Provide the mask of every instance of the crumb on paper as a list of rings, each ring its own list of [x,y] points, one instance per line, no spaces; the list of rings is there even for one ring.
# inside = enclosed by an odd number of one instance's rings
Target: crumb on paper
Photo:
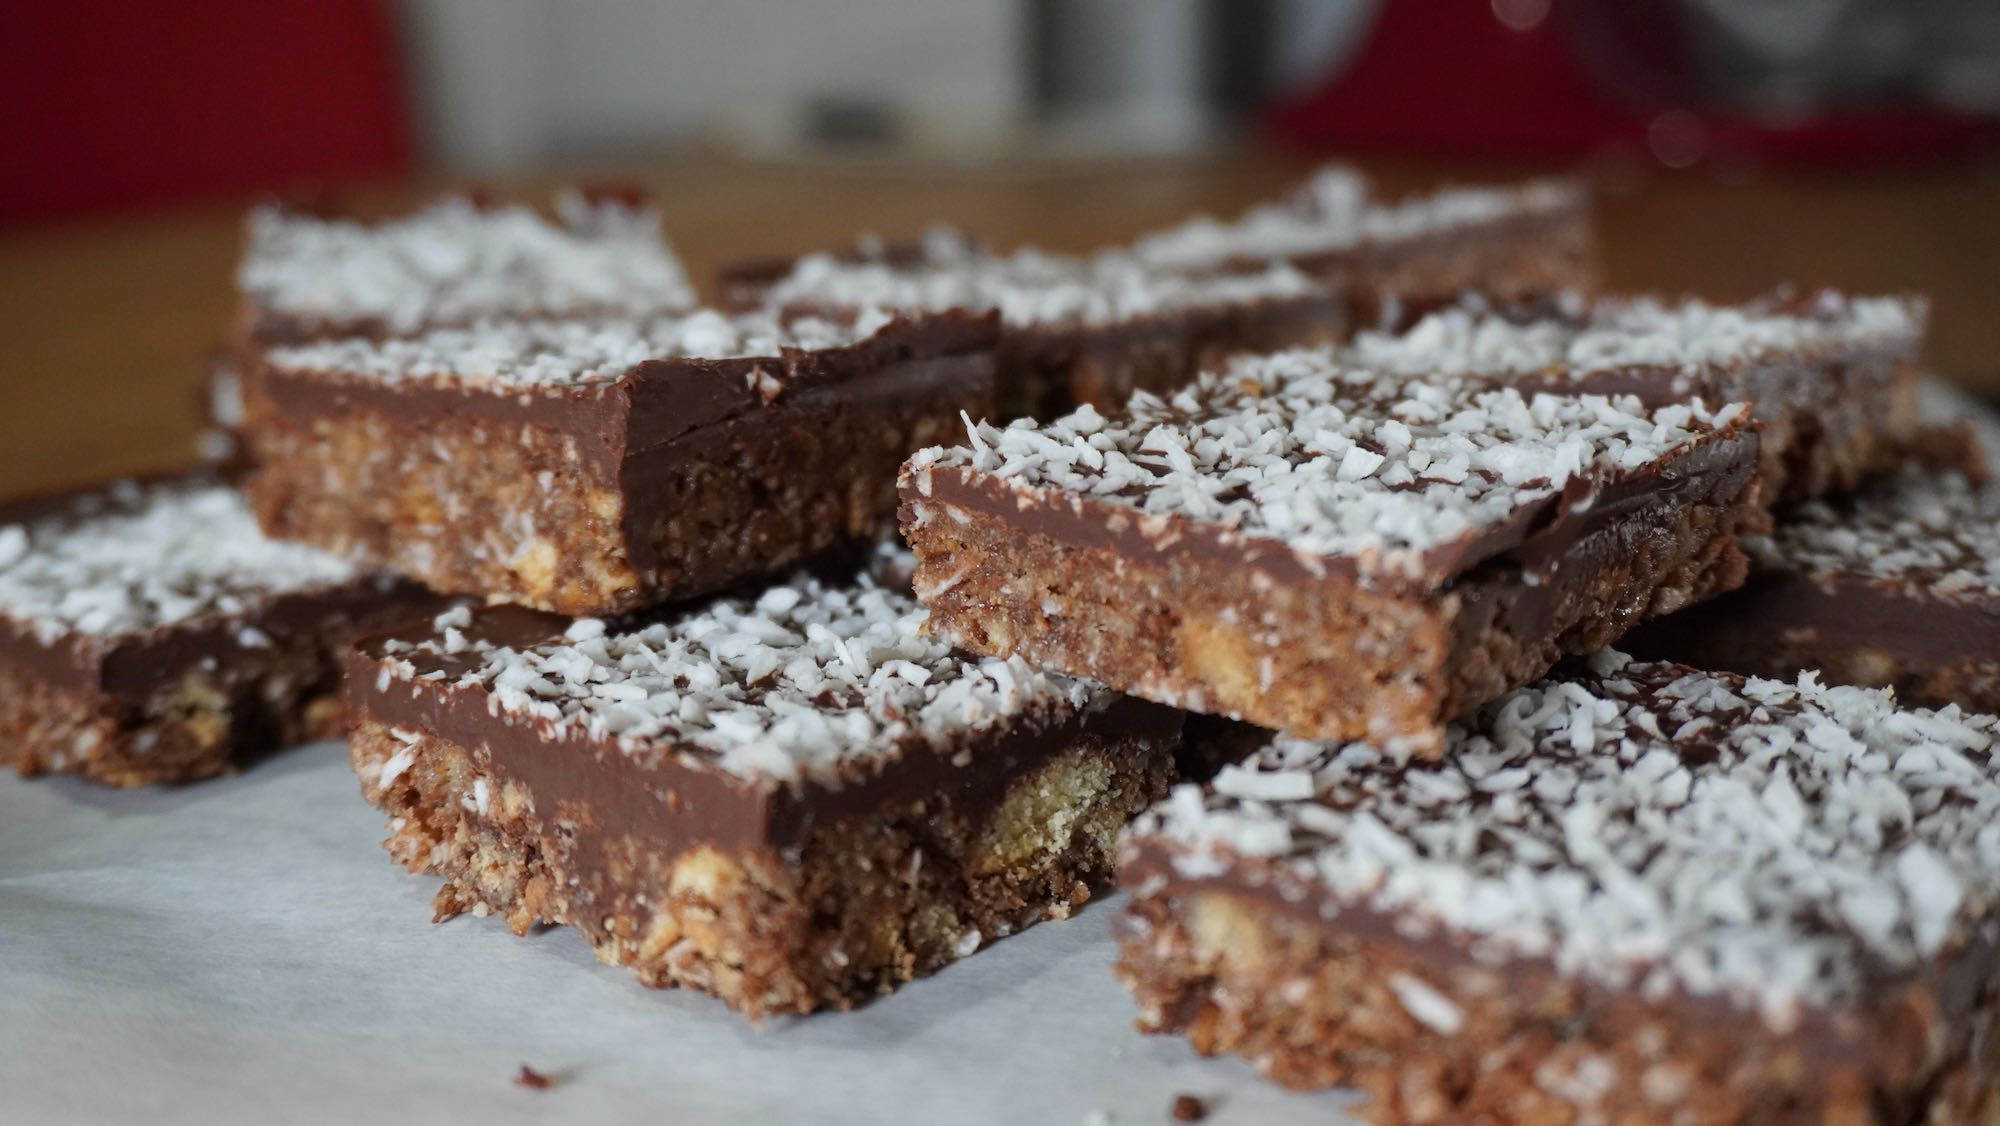
[[[1208,1103],[1199,1097],[1189,1094],[1183,1093],[1176,1096],[1171,1105],[1171,1117],[1178,1122],[1198,1122],[1207,1117],[1210,1109]]]
[[[547,1090],[553,1086],[553,1081],[551,1077],[523,1063],[514,1079],[515,1085],[535,1090]]]

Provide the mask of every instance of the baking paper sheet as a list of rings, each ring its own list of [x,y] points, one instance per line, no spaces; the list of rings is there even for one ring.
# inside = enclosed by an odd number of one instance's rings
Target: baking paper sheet
[[[169,790],[108,791],[66,779],[0,779],[0,1123],[560,1122],[1084,1123],[1101,1112],[1114,1124],[1162,1123],[1181,1092],[1212,1100],[1214,1123],[1304,1123],[1339,1119],[1346,1095],[1290,1093],[1258,1080],[1241,1061],[1200,1059],[1179,1039],[1132,1032],[1133,1005],[1111,976],[1113,899],[1008,939],[860,1011],[750,1025],[705,994],[642,989],[627,971],[598,965],[579,936],[560,928],[517,939],[491,918],[429,923],[435,879],[404,874],[381,851],[382,816],[364,804],[336,743],[287,752],[232,779]],[[522,1063],[556,1079],[545,1092],[512,1083]],[[1948,414],[1966,406],[1933,388],[1931,405]]]
[[[255,1123],[344,1121],[765,1123],[1082,1123],[1101,1110],[1116,1124],[1163,1122],[1177,1093],[1214,1098],[1213,1122],[1327,1122],[1345,1099],[1293,1094],[1259,1081],[1237,1060],[1201,1060],[1180,1039],[1133,1032],[1133,1004],[1110,975],[1112,901],[1094,903],[1069,920],[1035,927],[854,1013],[772,1020],[759,1029],[704,994],[643,989],[627,970],[598,965],[580,937],[564,927],[516,939],[494,918],[429,922],[436,879],[405,874],[380,848],[383,817],[363,803],[337,743],[290,751],[235,778],[166,791],[107,791],[67,779],[0,779],[0,1119],[10,1123],[124,1122]],[[515,1086],[512,1078],[524,1062],[557,1081],[545,1092]]]

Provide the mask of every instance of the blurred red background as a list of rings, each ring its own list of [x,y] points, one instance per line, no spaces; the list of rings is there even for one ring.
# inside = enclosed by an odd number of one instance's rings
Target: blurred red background
[[[14,170],[0,180],[0,223],[12,224],[179,201],[233,197],[301,181],[399,173],[411,162],[410,124],[395,30],[388,5],[372,0],[205,0],[201,2],[135,3],[130,0],[45,0],[8,5],[0,51],[0,151],[13,154]]]

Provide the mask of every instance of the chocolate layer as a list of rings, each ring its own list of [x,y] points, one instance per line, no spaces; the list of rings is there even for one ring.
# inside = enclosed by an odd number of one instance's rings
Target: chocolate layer
[[[874,378],[903,386],[963,379],[994,346],[998,324],[993,316],[950,313],[899,321],[867,340],[842,348],[723,360],[669,359],[642,362],[617,380],[548,387],[489,389],[414,382],[391,383],[330,373],[265,369],[259,383],[271,409],[284,417],[307,418],[372,409],[419,425],[426,417],[457,416],[529,423],[574,436],[584,465],[599,479],[609,482],[629,457],[823,387],[846,386]]]
[[[664,557],[659,543],[647,534],[649,524],[663,515],[662,498],[670,496],[690,465],[727,465],[743,460],[738,451],[751,446],[767,451],[760,459],[780,479],[806,471],[801,465],[783,466],[788,452],[803,452],[804,444],[788,444],[774,429],[806,430],[822,435],[854,431],[872,418],[889,419],[912,413],[947,418],[966,405],[991,403],[994,362],[990,353],[979,352],[929,359],[900,361],[833,384],[809,384],[782,397],[773,407],[742,412],[643,449],[632,446],[618,473],[618,487],[627,499],[623,528],[629,560],[640,573],[675,561]]]
[[[1422,575],[1370,575],[1370,583],[1389,589],[1438,590],[1481,566],[1510,565],[1539,580],[1562,566],[1578,545],[1624,523],[1645,523],[1685,505],[1727,501],[1741,494],[1756,472],[1757,438],[1754,432],[1734,430],[1709,435],[1672,456],[1620,477],[1580,480],[1512,513],[1507,521],[1426,552]],[[1328,574],[1358,575],[1356,561],[1346,557],[1302,557],[1275,540],[1236,535],[1228,529],[1171,515],[1152,515],[1090,499],[1051,492],[1026,505],[1020,493],[989,475],[957,468],[931,469],[928,495],[911,485],[904,502],[934,501],[997,518],[1014,527],[1077,548],[1106,548],[1138,559],[1165,560],[1180,557],[1231,563],[1281,583],[1307,583]]]
[[[1011,783],[1075,746],[1078,735],[1135,736],[1166,744],[1179,734],[1178,711],[1123,698],[1097,710],[1053,719],[1024,717],[1002,731],[941,750],[912,741],[880,768],[822,783],[791,784],[742,778],[713,765],[711,753],[691,745],[632,752],[611,741],[556,730],[545,721],[509,719],[482,686],[456,684],[469,659],[434,653],[387,654],[383,637],[356,645],[347,658],[347,699],[352,711],[407,730],[423,731],[468,748],[499,776],[522,783],[548,811],[571,802],[588,808],[599,833],[642,837],[671,853],[704,843],[727,849],[779,849],[803,843],[820,826],[912,800],[949,800],[962,815],[993,808]],[[560,637],[569,619],[514,607],[491,607],[476,614],[467,636],[519,648]],[[412,658],[417,680],[395,674],[392,662]]]
[[[2000,600],[1978,598],[1949,600],[1858,576],[1812,575],[1794,571],[1758,570],[1740,590],[1684,612],[1652,621],[1633,635],[1628,648],[1640,655],[1747,674],[1786,678],[1812,668],[1837,679],[1858,671],[1863,653],[1887,658],[1893,666],[1880,671],[1895,674],[1870,686],[1897,685],[1906,697],[1927,675],[1987,665],[2000,677]],[[1920,695],[1909,702],[1937,705],[1952,701]],[[1976,708],[1979,701],[1959,701]]]

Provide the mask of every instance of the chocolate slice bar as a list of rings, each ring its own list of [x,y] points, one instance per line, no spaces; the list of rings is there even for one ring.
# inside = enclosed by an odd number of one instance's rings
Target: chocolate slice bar
[[[896,466],[910,453],[991,409],[992,320],[954,313],[910,321],[867,312],[845,320],[750,314],[733,318],[708,311],[648,321],[499,321],[390,341],[339,340],[272,351],[261,380],[268,409],[250,414],[255,467],[246,487],[268,532],[360,556],[446,591],[476,593],[570,614],[610,612],[713,591],[745,579],[776,573],[847,538],[875,534],[893,513]]]
[[[1887,692],[1711,674],[1609,654],[1497,701],[1454,729],[1442,762],[1400,763],[1372,746],[1279,739],[1244,766],[1225,768],[1206,793],[1189,785],[1137,821],[1120,843],[1120,884],[1132,893],[1117,973],[1139,1000],[1143,1029],[1184,1034],[1204,1053],[1236,1052],[1287,1086],[1360,1086],[1368,1118],[1383,1122],[1993,1122],[2000,1113],[2000,780],[2000,717],[1900,708]]]
[[[1447,187],[1397,200],[1384,199],[1357,170],[1334,164],[1321,169],[1281,201],[1255,207],[1231,221],[1200,217],[1138,239],[1131,248],[1135,257],[1156,268],[1195,273],[1239,271],[1284,262],[1346,296],[1352,324],[1396,327],[1469,291],[1503,303],[1531,304],[1568,291],[1589,290],[1596,282],[1587,193],[1578,183],[1554,178],[1509,186]]]
[[[2000,486],[1969,480],[1965,473],[1912,467],[1876,480],[1855,494],[1811,502],[1783,512],[1773,535],[1745,540],[1753,558],[1753,573],[1741,591],[1650,624],[1632,640],[1636,652],[1749,674],[1787,677],[1811,668],[1835,683],[1892,687],[1906,703],[1940,706],[1953,702],[1979,712],[2000,712]]]
[[[441,616],[435,636],[367,642],[349,656],[350,751],[366,797],[390,816],[389,852],[409,869],[444,876],[436,913],[500,914],[518,934],[538,922],[575,925],[606,963],[630,966],[645,985],[703,988],[751,1015],[850,1007],[1041,919],[1065,916],[1109,876],[1115,831],[1172,783],[1180,715],[1006,660],[961,657],[919,635],[920,606],[864,576],[837,582],[801,575],[763,592],[664,615],[571,621],[507,606]]]
[[[1372,332],[1358,335],[1349,352],[1354,363],[1412,375],[1430,373],[1512,379],[1525,388],[1635,394],[1651,405],[1700,396],[1711,402],[1752,401],[1761,429],[1765,499],[1774,504],[1854,487],[1870,473],[1901,463],[1921,426],[1916,392],[1929,303],[1914,297],[1854,297],[1824,290],[1810,295],[1780,294],[1737,306],[1716,306],[1695,300],[1667,301],[1646,297],[1562,302],[1537,314],[1493,312],[1471,305],[1437,312],[1402,334]]]
[[[657,214],[643,196],[631,190],[585,187],[562,189],[554,198],[554,222],[529,207],[482,192],[453,193],[411,214],[373,223],[321,209],[268,204],[250,212],[237,277],[239,304],[228,343],[207,374],[205,399],[210,427],[201,437],[201,454],[223,465],[240,465],[246,455],[240,436],[246,415],[257,408],[254,385],[258,357],[269,347],[345,337],[393,338],[495,318],[647,317],[695,309],[699,301],[676,255],[662,237]]]
[[[316,549],[266,539],[240,495],[210,479],[186,476],[24,501],[0,512],[0,738],[5,758],[24,776],[55,770],[118,786],[187,781],[217,775],[266,751],[340,733],[340,652],[351,638],[405,616],[431,613],[440,602],[413,585],[378,576]]]
[[[1121,403],[1136,389],[1170,392],[1228,354],[1334,341],[1346,336],[1345,307],[1333,292],[1285,265],[1274,265],[1240,273],[1198,276],[1149,268],[1129,255],[1112,252],[1076,258],[1026,249],[1003,255],[989,252],[955,231],[937,228],[915,244],[889,246],[867,242],[843,252],[815,254],[788,263],[746,262],[724,269],[721,283],[728,300],[740,306],[814,310],[884,307],[910,311],[997,310],[1003,324],[996,356],[1000,414],[1054,417],[1083,402],[1109,408]]]
[[[919,560],[915,589],[930,611],[929,628],[974,652],[1022,656],[1036,666],[1083,676],[1148,699],[1320,738],[1367,738],[1413,753],[1436,753],[1445,721],[1545,672],[1559,656],[1610,644],[1635,622],[1739,585],[1746,565],[1734,534],[1762,516],[1755,487],[1756,440],[1745,404],[1644,407],[1636,398],[1542,394],[1441,377],[1422,379],[1349,366],[1323,348],[1240,360],[1168,400],[1136,395],[1128,412],[1107,417],[1087,408],[1054,423],[972,427],[969,447],[923,451],[904,466],[902,527]]]

